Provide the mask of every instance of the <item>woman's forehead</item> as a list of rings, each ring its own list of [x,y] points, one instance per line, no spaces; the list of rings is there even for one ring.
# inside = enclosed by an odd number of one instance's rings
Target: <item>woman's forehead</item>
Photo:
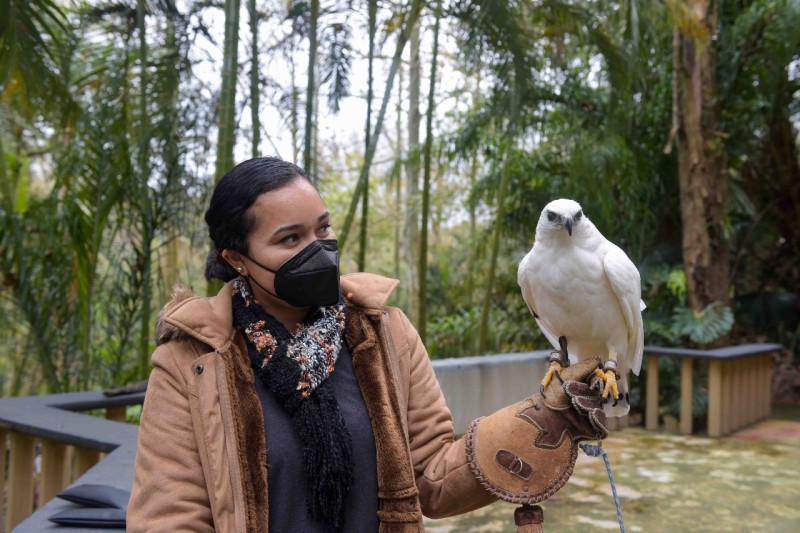
[[[304,225],[316,222],[319,217],[326,212],[326,207],[318,192],[313,185],[304,179],[296,179],[284,187],[262,194],[254,203],[251,209],[251,216],[255,217],[259,231],[269,227],[299,224]]]

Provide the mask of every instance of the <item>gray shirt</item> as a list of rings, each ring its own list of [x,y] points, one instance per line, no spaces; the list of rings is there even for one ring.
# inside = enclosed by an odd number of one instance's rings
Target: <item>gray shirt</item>
[[[269,499],[269,531],[274,533],[295,532],[327,532],[325,525],[309,518],[306,508],[306,494],[302,455],[302,444],[293,430],[290,418],[259,379],[255,378],[255,387],[261,403],[264,416],[267,452]],[[333,372],[329,377],[343,417],[352,439],[355,466],[350,490],[347,496],[343,532],[378,532],[377,464],[374,437],[367,409],[353,369],[351,354],[348,347],[343,343]]]

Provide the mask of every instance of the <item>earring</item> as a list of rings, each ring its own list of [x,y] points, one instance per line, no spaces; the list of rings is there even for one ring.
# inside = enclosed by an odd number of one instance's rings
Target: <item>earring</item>
[[[243,269],[242,267],[238,267],[237,269],[240,273],[241,271],[242,273]]]

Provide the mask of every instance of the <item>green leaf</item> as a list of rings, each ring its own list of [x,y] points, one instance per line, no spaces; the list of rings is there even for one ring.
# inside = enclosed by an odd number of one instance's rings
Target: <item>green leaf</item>
[[[289,10],[286,17],[286,20],[289,20],[305,16],[309,13],[310,9],[309,3],[305,1],[298,1],[290,4]]]
[[[680,302],[685,302],[685,300],[687,289],[687,281],[685,271],[679,268],[671,271],[668,276],[667,281],[667,286],[673,296],[675,296]]]
[[[23,214],[28,211],[28,206],[30,183],[27,176],[21,176],[17,182],[16,195],[14,207],[14,212],[17,214]]]
[[[731,308],[719,302],[713,302],[697,315],[689,308],[675,308],[673,316],[673,327],[678,334],[688,337],[693,342],[704,345],[711,343],[727,334],[733,325],[734,321],[734,315]]]

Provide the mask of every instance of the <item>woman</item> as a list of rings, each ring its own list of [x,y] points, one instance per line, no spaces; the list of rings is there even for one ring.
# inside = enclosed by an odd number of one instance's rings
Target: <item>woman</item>
[[[555,411],[538,405],[532,418],[511,407],[474,423],[469,438],[455,440],[451,417],[419,336],[401,311],[384,305],[398,281],[364,273],[339,278],[337,245],[329,214],[317,190],[299,167],[276,158],[255,158],[236,166],[218,182],[205,217],[215,249],[207,260],[206,277],[228,282],[216,296],[202,299],[179,287],[158,320],[152,372],[141,419],[133,489],[128,514],[128,531],[421,531],[423,515],[440,518],[481,507],[510,492],[492,469],[516,479],[530,460],[522,451],[501,460],[501,451],[527,446],[551,421],[530,422],[522,433],[506,437],[505,427]],[[558,480],[545,480],[542,487],[528,474],[524,499],[558,489],[569,476],[574,458],[574,419],[583,424],[593,411],[575,410],[565,402],[561,413],[551,416],[570,438],[536,448],[536,453],[561,449],[567,454],[555,461]],[[584,379],[594,368],[574,372],[574,379]],[[604,437],[597,431],[583,438]],[[549,396],[567,398],[561,391]]]

